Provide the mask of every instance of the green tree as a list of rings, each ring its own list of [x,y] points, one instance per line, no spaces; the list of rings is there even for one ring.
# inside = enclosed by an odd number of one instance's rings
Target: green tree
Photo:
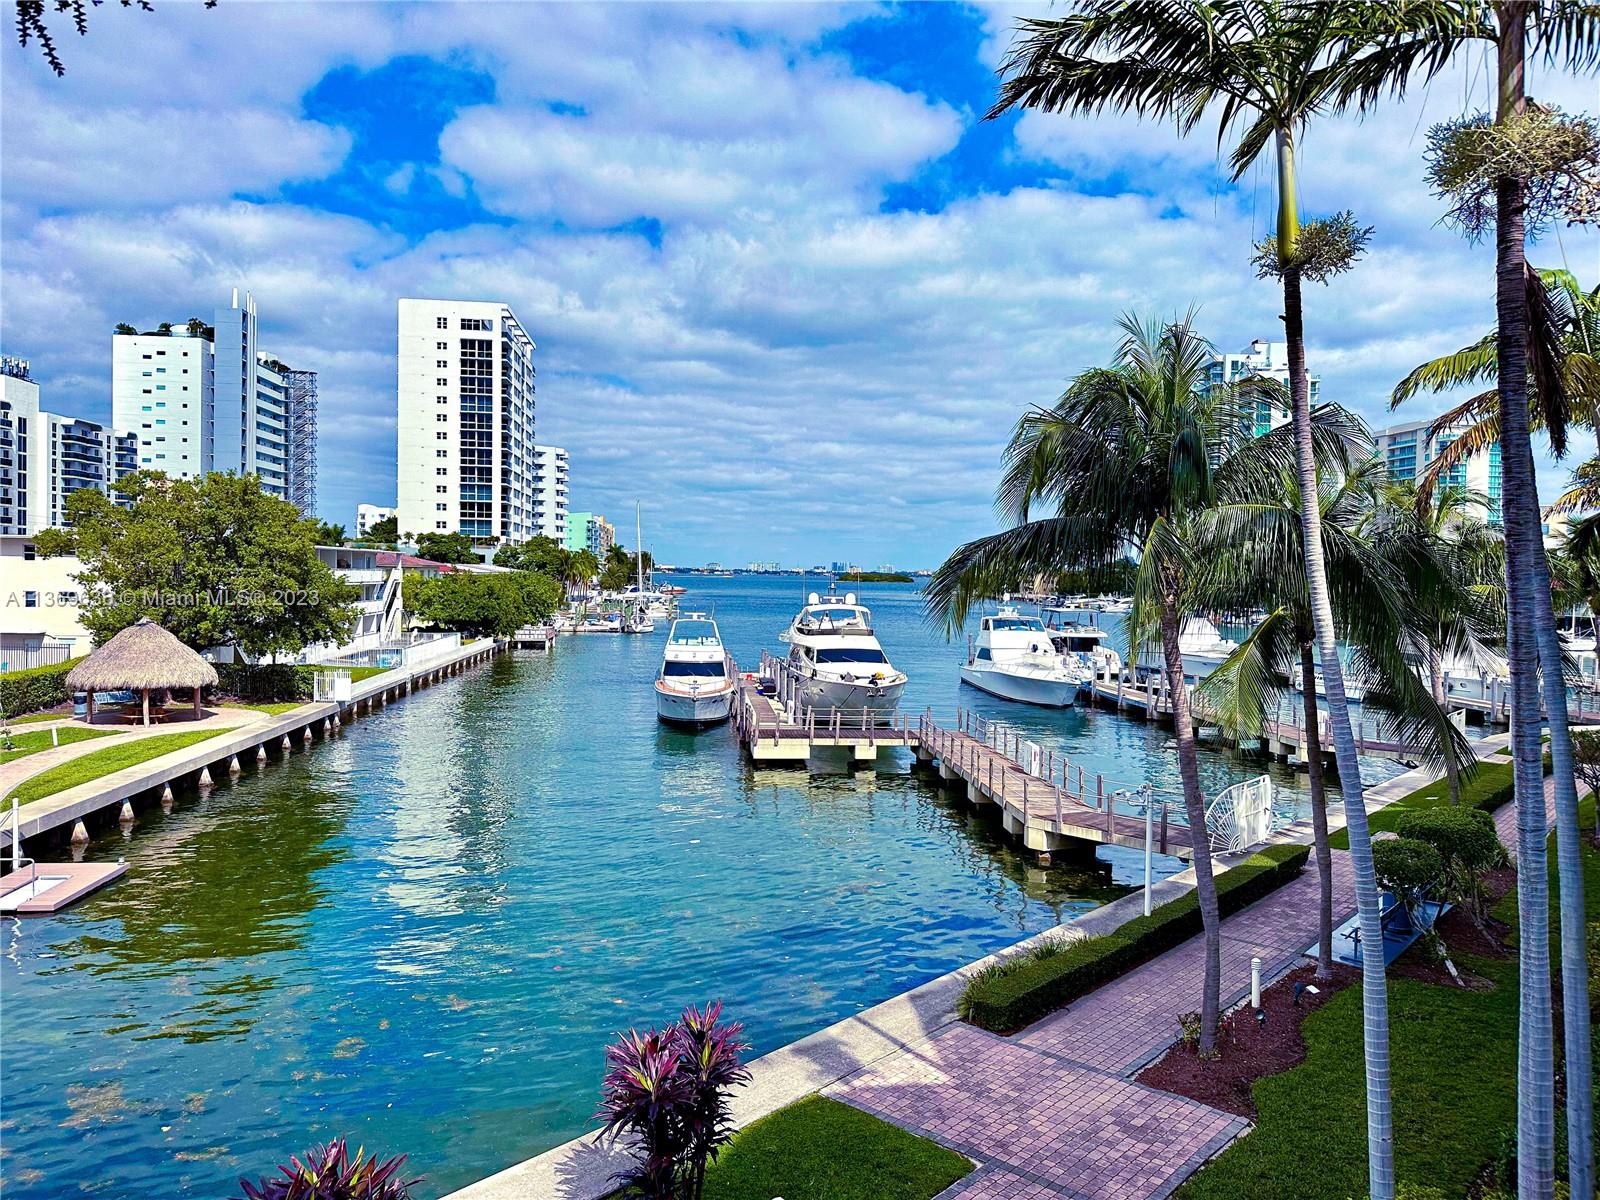
[[[133,326],[125,322],[119,322],[115,327],[114,332],[118,335],[135,335],[139,331]]]
[[[562,592],[560,585],[548,577],[531,572],[485,573],[456,571],[430,577],[418,572],[408,572],[404,580],[406,609],[416,618],[431,625],[476,636],[506,638],[522,627],[547,620],[561,604]]]
[[[314,522],[316,527],[314,535],[317,545],[332,546],[339,546],[344,544],[346,540],[345,527],[341,524],[334,524],[318,520]]]
[[[1132,609],[1127,622],[1129,662],[1147,645],[1159,645],[1172,695],[1174,728],[1185,808],[1193,838],[1197,896],[1204,926],[1205,969],[1200,1038],[1203,1052],[1213,1049],[1219,1012],[1220,926],[1195,743],[1179,641],[1181,623],[1196,601],[1197,541],[1201,523],[1229,506],[1268,503],[1294,465],[1294,441],[1287,429],[1258,438],[1239,437],[1240,413],[1230,388],[1207,385],[1211,348],[1186,319],[1166,325],[1122,317],[1124,338],[1112,366],[1083,372],[1050,409],[1033,409],[1021,418],[1008,447],[996,504],[1014,527],[960,546],[935,573],[927,590],[929,613],[956,629],[976,602],[1016,588],[1021,581],[1066,571],[1114,572],[1130,552],[1138,557]],[[1315,421],[1320,453],[1337,454],[1354,431],[1320,410]],[[1039,518],[1034,511],[1047,506],[1055,513]]]
[[[534,571],[558,579],[564,579],[569,565],[567,558],[570,553],[553,538],[540,535],[522,543],[509,543],[500,547],[492,558],[495,565],[508,567],[513,569]]]
[[[372,524],[368,529],[365,540],[378,543],[393,544],[397,542],[399,538],[397,516],[390,515]]]
[[[1264,503],[1230,506],[1199,522],[1197,559],[1208,566],[1197,573],[1196,592],[1204,607],[1223,610],[1265,607],[1268,615],[1198,689],[1221,725],[1237,739],[1261,732],[1270,709],[1286,696],[1293,698],[1295,673],[1300,677],[1301,724],[1306,733],[1314,849],[1319,879],[1318,976],[1331,976],[1333,925],[1332,859],[1326,810],[1321,717],[1317,701],[1315,643],[1303,547],[1297,477],[1288,477]],[[1373,500],[1386,469],[1373,458],[1320,490],[1320,521],[1334,610],[1352,655],[1352,677],[1364,690],[1368,709],[1386,713],[1391,734],[1407,744],[1430,747],[1455,776],[1461,759],[1471,754],[1440,703],[1424,689],[1401,650],[1424,635],[1421,600],[1449,590],[1445,562],[1424,562],[1396,561],[1394,539],[1373,537],[1369,519]]]
[[[98,644],[143,617],[150,617],[195,650],[229,646],[255,658],[294,652],[314,643],[344,640],[353,629],[359,589],[343,582],[315,553],[318,522],[303,518],[293,505],[264,493],[257,477],[214,473],[195,480],[172,480],[160,473],[140,471],[123,478],[115,487],[125,505],[94,489],[80,489],[67,498],[68,529],[43,531],[35,541],[43,555],[76,554],[83,566],[75,577],[84,587],[80,618]]]
[[[1215,115],[1220,142],[1238,131],[1229,166],[1237,180],[1271,147],[1275,153],[1278,200],[1275,236],[1257,248],[1259,274],[1281,280],[1303,535],[1312,622],[1322,670],[1344,806],[1363,937],[1381,939],[1381,921],[1355,743],[1339,657],[1320,532],[1301,289],[1304,278],[1322,283],[1353,265],[1371,235],[1347,213],[1301,225],[1296,178],[1296,142],[1311,118],[1339,106],[1347,79],[1372,51],[1361,39],[1349,36],[1343,7],[1327,3],[1283,3],[1279,0],[1184,0],[1174,3],[1127,3],[1123,0],[1086,0],[1067,16],[1023,19],[1020,38],[1001,68],[1005,78],[991,117],[1013,107],[1092,114],[1110,109],[1173,122],[1182,136]],[[1389,1200],[1393,1193],[1392,1118],[1389,1095],[1387,998],[1383,964],[1368,962],[1364,968],[1370,1187],[1375,1200]]]
[[[424,533],[416,536],[417,556],[431,561],[449,564],[469,564],[481,561],[470,538],[460,533]]]
[[[1505,850],[1499,841],[1492,815],[1482,810],[1468,807],[1437,807],[1401,813],[1396,831],[1401,838],[1418,840],[1432,846],[1440,858],[1446,899],[1463,907],[1480,930],[1486,929],[1482,880],[1488,871],[1505,861]]]
[[[1583,880],[1574,765],[1560,640],[1551,602],[1552,578],[1544,544],[1531,441],[1530,406],[1537,400],[1553,449],[1563,452],[1570,405],[1561,370],[1562,344],[1546,308],[1546,292],[1525,257],[1529,234],[1555,218],[1582,218],[1593,201],[1594,126],[1530,103],[1525,88],[1529,52],[1582,73],[1600,61],[1600,8],[1581,0],[1423,0],[1349,8],[1376,49],[1365,76],[1347,79],[1347,94],[1368,103],[1386,92],[1401,93],[1413,75],[1430,75],[1460,51],[1489,42],[1496,50],[1497,110],[1438,125],[1430,135],[1430,177],[1438,194],[1453,204],[1447,216],[1473,239],[1494,232],[1496,317],[1494,369],[1501,452],[1514,779],[1518,815],[1519,985],[1518,1190],[1522,1198],[1550,1196],[1554,1179],[1554,1065],[1548,932],[1548,890],[1542,738],[1547,721],[1555,792],[1563,992],[1578,996],[1586,986]],[[1574,1196],[1595,1191],[1592,1048],[1587,1005],[1563,1005],[1567,1077],[1568,1180]]]

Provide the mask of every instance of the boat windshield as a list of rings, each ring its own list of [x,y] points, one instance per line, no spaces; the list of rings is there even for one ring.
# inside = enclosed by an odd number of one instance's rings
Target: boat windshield
[[[1043,629],[1041,622],[1035,618],[997,616],[989,619],[989,626],[991,630],[1002,631],[1022,631],[1037,632]]]
[[[848,647],[844,648],[819,648],[814,652],[817,663],[862,663],[888,665],[888,660],[883,651],[875,647]]]
[[[715,661],[694,662],[669,660],[663,663],[663,677],[680,677],[684,676],[721,678],[725,675],[723,662]]]
[[[671,644],[704,645],[716,645],[720,642],[716,625],[710,620],[686,620],[678,620],[674,625],[670,639]]]
[[[849,605],[839,604],[833,605],[807,607],[801,614],[800,623],[803,627],[823,628],[849,626],[854,627],[862,627],[868,624],[868,610]]]

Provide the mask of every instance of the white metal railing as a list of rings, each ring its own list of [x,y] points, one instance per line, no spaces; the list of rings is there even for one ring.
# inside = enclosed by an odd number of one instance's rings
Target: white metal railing
[[[1206,809],[1207,829],[1211,850],[1221,853],[1240,853],[1262,843],[1281,826],[1281,819],[1274,806],[1273,785],[1269,776],[1264,775],[1229,786],[1220,793]]]

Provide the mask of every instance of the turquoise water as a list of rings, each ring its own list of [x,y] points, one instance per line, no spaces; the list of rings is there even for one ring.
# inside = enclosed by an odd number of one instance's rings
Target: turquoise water
[[[1110,878],[1036,867],[897,752],[873,768],[750,768],[725,728],[691,736],[656,724],[651,689],[665,627],[652,636],[564,638],[551,656],[504,657],[355,722],[333,741],[142,818],[132,834],[91,845],[88,858],[127,857],[124,880],[59,916],[0,925],[4,1194],[16,1200],[74,1195],[219,1197],[310,1143],[341,1133],[370,1148],[406,1151],[434,1197],[590,1128],[604,1045],[618,1029],[668,1020],[682,1004],[720,997],[760,1051],[771,1049],[1104,901],[1138,879],[1139,855],[1102,849]],[[1106,713],[1044,711],[997,702],[956,683],[961,650],[927,628],[911,587],[863,585],[891,659],[912,676],[905,705],[949,715],[958,703],[1008,720],[1094,771],[1177,787],[1168,733]],[[715,607],[726,641],[744,665],[771,648],[802,597],[796,579],[690,579],[684,608]],[[1261,765],[1205,754],[1207,789],[1259,772]]]

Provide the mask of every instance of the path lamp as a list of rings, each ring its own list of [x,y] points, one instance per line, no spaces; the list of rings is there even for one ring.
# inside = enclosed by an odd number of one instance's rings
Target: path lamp
[[[1152,909],[1153,833],[1153,802],[1152,785],[1146,783],[1141,789],[1143,799],[1145,816],[1144,880],[1143,914],[1147,916],[1151,915]]]

